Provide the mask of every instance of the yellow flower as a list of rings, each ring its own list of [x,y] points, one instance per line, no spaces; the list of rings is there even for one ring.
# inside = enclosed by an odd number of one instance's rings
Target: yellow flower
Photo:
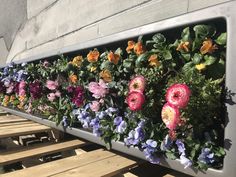
[[[18,97],[20,98],[18,98],[20,102],[23,102],[25,98],[25,95],[21,96]]]
[[[200,64],[195,65],[196,69],[199,71],[205,70],[206,69],[206,65],[204,63],[200,63]]]
[[[75,66],[78,67],[80,67],[83,61],[83,57],[81,56],[78,56],[74,57],[72,61],[70,63]]]
[[[202,47],[200,49],[201,54],[211,53],[209,54],[213,53],[216,49],[218,49],[217,45],[215,43],[213,46],[213,43],[211,39],[206,39],[203,43]]]
[[[141,43],[140,41],[136,43],[134,47],[134,52],[138,55],[140,55],[145,52],[145,49],[142,43],[142,41]]]
[[[78,79],[76,75],[75,74],[71,74],[69,77],[70,82],[74,84],[76,83]]]
[[[112,53],[114,52],[109,52],[108,56],[108,60],[113,63],[116,64],[118,64],[119,58],[120,60],[120,55],[116,54]]]
[[[11,103],[12,102],[15,100],[15,96],[13,95],[11,95],[10,98],[9,102]]]
[[[109,70],[106,69],[100,72],[100,78],[101,78],[106,82],[111,82],[112,80],[112,76]]]
[[[92,72],[96,71],[97,67],[92,66],[90,69],[90,72]]]
[[[97,49],[93,49],[95,50],[89,52],[87,56],[87,60],[92,63],[97,62],[98,59],[100,54]]]
[[[150,67],[151,66],[158,67],[160,66],[160,63],[157,58],[157,54],[154,54],[150,56],[148,60],[149,62]]]
[[[176,50],[178,51],[182,50],[186,52],[189,52],[189,47],[190,43],[187,41],[185,42],[181,42],[178,46]]]
[[[130,51],[134,49],[135,43],[134,41],[128,41],[128,45],[126,49],[127,53],[128,53],[132,52]]]

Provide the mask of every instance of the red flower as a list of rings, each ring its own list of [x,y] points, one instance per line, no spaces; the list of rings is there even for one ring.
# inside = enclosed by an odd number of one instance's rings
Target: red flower
[[[183,108],[187,106],[191,93],[191,92],[189,88],[186,84],[174,84],[167,89],[166,100],[168,103],[179,108]]]
[[[163,106],[162,110],[161,115],[163,122],[167,125],[165,126],[171,130],[174,130],[176,127],[178,123],[180,118],[179,119],[180,114],[179,109],[176,107],[168,103],[167,103]]]
[[[139,92],[135,91],[134,91],[130,93],[129,93],[128,97],[126,99],[127,102],[130,110],[135,111],[141,110],[142,106],[145,101],[145,98],[143,94]]]

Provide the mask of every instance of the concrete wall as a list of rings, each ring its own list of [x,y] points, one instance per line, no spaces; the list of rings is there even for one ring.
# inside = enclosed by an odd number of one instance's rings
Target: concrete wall
[[[230,0],[126,0],[128,1],[120,0],[27,0],[27,11],[28,20],[22,28],[18,32],[8,56],[8,62],[17,60],[42,53],[50,50],[57,49],[62,47],[108,35],[114,33],[146,24],[172,17],[217,4],[226,2]]]
[[[0,0],[0,38],[2,38],[0,44],[0,63],[5,63],[6,58],[9,50],[11,47],[13,41],[19,28],[26,18],[27,11],[26,6],[27,0]]]

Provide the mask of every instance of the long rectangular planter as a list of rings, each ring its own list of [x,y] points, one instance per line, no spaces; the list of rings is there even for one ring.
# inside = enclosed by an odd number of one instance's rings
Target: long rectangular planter
[[[236,1],[233,1],[225,3],[219,5],[169,19],[147,25],[122,32],[75,45],[64,47],[60,49],[51,51],[46,53],[42,53],[28,58],[24,58],[16,62],[17,63],[28,62],[50,57],[57,55],[94,47],[138,36],[178,27],[191,24],[220,18],[226,20],[227,30],[227,35],[226,80],[226,86],[232,93],[236,93],[236,82],[235,78],[236,72],[235,68],[236,64],[236,52],[234,51],[236,48]],[[197,171],[191,168],[183,169],[183,167],[178,160],[171,160],[163,158],[161,160],[161,165],[195,176],[209,177],[218,176],[223,176],[232,177],[236,176],[236,136],[234,131],[236,123],[236,104],[226,104],[227,112],[226,119],[227,123],[224,134],[225,138],[225,149],[227,154],[224,159],[223,169],[219,170],[209,169],[205,172]],[[0,108],[10,113],[15,114],[51,127],[88,140],[99,144],[104,145],[100,138],[95,137],[92,133],[81,129],[71,128],[64,128],[61,126],[57,126],[54,122],[32,115],[11,109],[0,106]],[[112,142],[112,149],[114,149],[139,158],[145,159],[143,153],[136,148],[126,148],[122,142]],[[235,98],[231,98],[233,102],[236,102]]]

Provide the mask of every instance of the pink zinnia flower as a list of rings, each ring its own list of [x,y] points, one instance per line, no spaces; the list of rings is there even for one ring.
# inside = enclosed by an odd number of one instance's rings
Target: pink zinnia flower
[[[61,92],[57,90],[55,93],[55,95],[56,97],[60,97],[61,96]]]
[[[53,90],[57,89],[58,85],[58,82],[57,81],[47,80],[46,85],[46,86],[48,89]]]
[[[130,110],[135,111],[141,110],[142,106],[145,101],[145,98],[143,94],[139,92],[135,91],[131,92],[130,92],[126,99],[128,105]]]
[[[186,84],[174,84],[167,89],[166,100],[169,104],[173,105],[179,108],[183,108],[187,106],[191,93],[190,89],[189,88]]]
[[[137,76],[130,81],[129,86],[129,92],[131,92],[135,91],[143,93],[142,92],[144,91],[146,83],[145,79],[142,75],[138,75],[140,76]]]
[[[108,92],[108,88],[105,82],[101,79],[100,79],[98,83],[96,82],[90,82],[88,88],[91,93],[93,93],[93,95],[92,96],[97,99],[105,97],[105,96]]]
[[[100,108],[100,103],[97,101],[92,101],[92,103],[90,105],[90,109],[95,112],[97,112]]]
[[[19,90],[19,96],[24,96],[26,93],[25,89],[26,85],[26,82],[25,81],[21,81],[18,86]]]
[[[179,119],[180,113],[178,108],[168,103],[167,103],[163,106],[162,110],[161,115],[163,122],[167,125],[165,126],[171,130],[174,130],[176,127],[179,121]]]
[[[55,100],[56,96],[54,93],[49,93],[47,96],[48,100],[52,102],[53,101]]]

